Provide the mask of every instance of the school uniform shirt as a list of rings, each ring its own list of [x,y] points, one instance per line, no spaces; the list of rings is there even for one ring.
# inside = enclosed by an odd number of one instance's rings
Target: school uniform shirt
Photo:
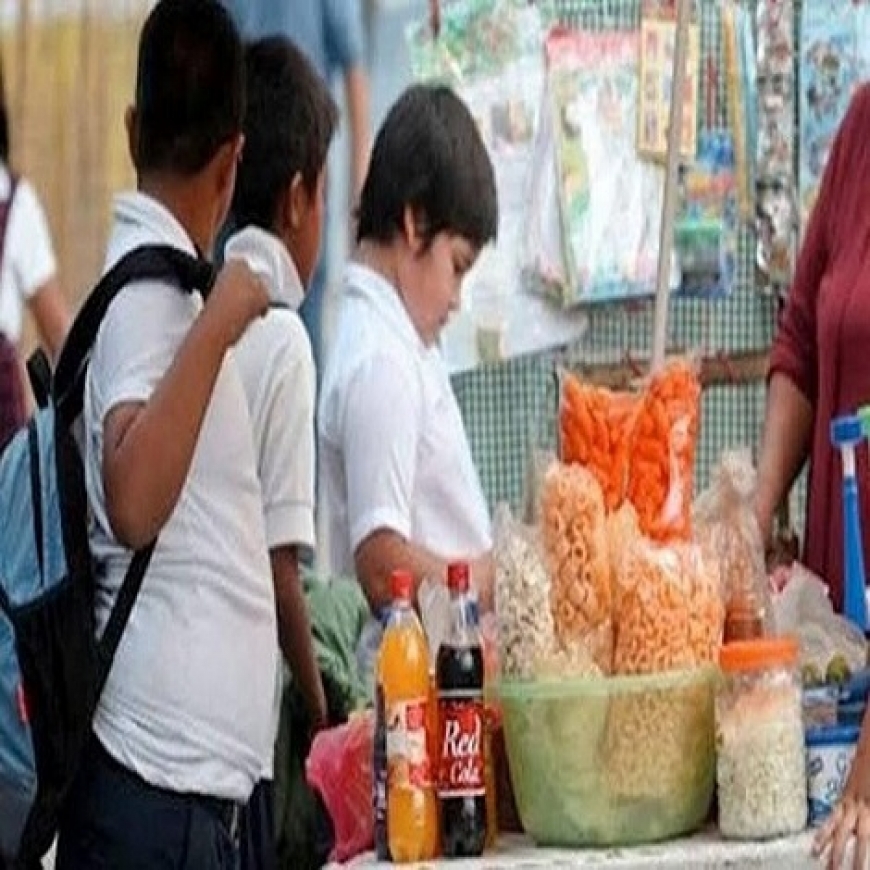
[[[233,352],[229,352],[219,373],[203,423],[189,473],[177,503],[160,536],[95,716],[95,732],[109,755],[154,786],[245,802],[258,778],[271,741],[272,702],[277,664],[275,609],[253,435],[243,384]],[[85,387],[86,484],[94,517],[90,540],[98,567],[97,618],[101,632],[132,556],[115,540],[107,517],[102,473],[103,425],[108,413],[121,403],[147,401],[168,369],[202,307],[201,298],[159,281],[130,284],[112,303],[98,333]],[[150,243],[168,244],[195,255],[194,245],[173,215],[158,202],[139,192],[117,197],[106,267],[137,246]]]
[[[386,528],[444,558],[476,558],[492,549],[489,515],[441,350],[425,347],[414,327],[395,288],[375,272],[358,264],[348,268],[335,341],[324,375],[319,417],[319,447],[323,509],[328,528],[330,570],[342,574],[354,574],[353,552],[372,533]]]
[[[314,502],[315,498],[315,432],[314,428],[316,377],[311,345],[305,328],[295,310],[303,299],[304,291],[294,263],[283,243],[277,237],[252,226],[229,238],[225,252],[227,259],[241,258],[264,282],[274,303],[282,307],[272,307],[266,316],[252,322],[236,347],[235,355],[246,394],[253,430],[259,478],[261,483],[267,543],[270,550],[282,546],[295,546],[311,551],[315,546]],[[279,668],[273,712],[273,733],[277,736],[283,679]],[[262,778],[271,779],[273,771],[273,753],[271,745],[263,764]]]
[[[21,338],[24,308],[37,291],[57,274],[57,265],[47,220],[34,188],[26,178],[19,178],[9,212],[3,256],[0,262],[0,333],[16,345]],[[7,201],[12,191],[12,181],[8,168],[0,162],[0,201]]]

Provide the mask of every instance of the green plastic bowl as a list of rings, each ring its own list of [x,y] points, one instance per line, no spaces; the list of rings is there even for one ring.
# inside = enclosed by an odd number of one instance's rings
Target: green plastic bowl
[[[517,682],[503,680],[497,688],[502,707],[507,753],[518,810],[526,832],[541,846],[581,847],[633,845],[665,840],[700,829],[709,815],[715,787],[714,699],[718,670],[711,668],[649,676]]]

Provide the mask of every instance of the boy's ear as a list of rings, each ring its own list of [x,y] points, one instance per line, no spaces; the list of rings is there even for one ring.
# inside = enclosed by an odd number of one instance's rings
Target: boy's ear
[[[422,223],[419,215],[410,205],[406,205],[404,210],[403,217],[403,229],[406,243],[414,255],[418,255],[422,253],[425,247],[425,241],[422,230]]]
[[[244,136],[239,134],[228,141],[220,148],[212,161],[215,168],[217,184],[220,191],[231,190],[234,186],[237,166],[241,159],[244,145]]]
[[[139,131],[138,114],[135,105],[129,105],[125,111],[124,119],[127,136],[127,142],[129,155],[133,166],[138,168],[138,147]]]
[[[284,207],[283,222],[291,234],[296,233],[303,224],[310,197],[301,173],[296,171],[286,192],[284,199]]]

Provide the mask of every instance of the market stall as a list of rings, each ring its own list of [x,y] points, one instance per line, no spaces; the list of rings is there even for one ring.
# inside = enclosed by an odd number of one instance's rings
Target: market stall
[[[766,341],[735,342],[726,324],[737,306],[762,335],[772,335],[777,301],[792,273],[801,210],[813,188],[805,178],[798,206],[796,113],[800,102],[795,74],[797,34],[817,23],[826,0],[809,0],[802,10],[786,0],[556,2],[559,27],[547,26],[545,4],[455,2],[445,13],[446,38],[435,44],[416,33],[420,76],[446,79],[463,93],[480,122],[493,156],[503,209],[499,246],[472,277],[470,316],[474,348],[453,366],[459,402],[487,389],[494,436],[509,427],[520,475],[496,514],[496,617],[493,630],[497,676],[491,682],[490,738],[506,747],[497,792],[509,791],[528,839],[506,836],[472,867],[813,867],[808,828],[826,818],[844,785],[868,693],[866,641],[854,623],[835,615],[820,581],[793,565],[783,586],[772,588],[752,503],[754,476],[751,452],[720,449],[755,443],[757,414],[742,434],[711,450],[707,430],[719,431],[734,415],[709,402],[719,388],[759,395],[766,370]],[[510,382],[511,365],[550,382],[528,419]],[[867,434],[856,414],[834,433],[833,449],[861,442]],[[542,327],[547,319],[587,330],[573,352],[560,349],[566,333]],[[597,317],[623,324],[620,336],[593,330]],[[511,321],[524,325],[528,345],[510,340]]]

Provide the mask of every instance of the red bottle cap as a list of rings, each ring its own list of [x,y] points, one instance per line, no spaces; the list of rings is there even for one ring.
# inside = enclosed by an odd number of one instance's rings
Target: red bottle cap
[[[469,590],[470,582],[470,570],[468,564],[463,562],[449,564],[447,571],[447,581],[448,589],[452,592],[465,593]]]
[[[393,600],[409,601],[412,599],[413,583],[413,577],[410,572],[403,570],[396,570],[391,574],[390,586],[391,596]]]

